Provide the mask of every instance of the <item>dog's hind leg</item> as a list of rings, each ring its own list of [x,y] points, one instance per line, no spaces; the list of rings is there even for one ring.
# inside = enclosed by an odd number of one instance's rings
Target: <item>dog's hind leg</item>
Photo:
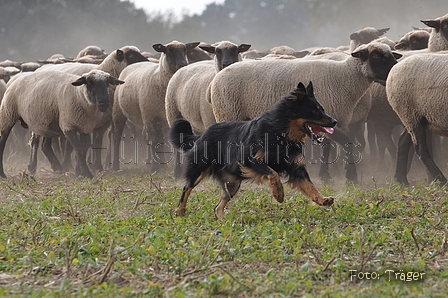
[[[255,182],[259,184],[263,183],[268,182],[272,192],[274,198],[281,204],[284,200],[284,189],[278,173],[267,165],[262,163],[258,164],[259,163],[254,163],[249,166],[245,166],[240,164],[240,167],[243,177],[254,180]]]
[[[184,216],[186,211],[186,205],[189,197],[193,188],[199,184],[204,178],[208,176],[209,170],[211,168],[209,168],[202,172],[196,171],[195,170],[193,175],[189,176],[186,184],[183,188],[182,194],[178,204],[177,207],[176,212],[177,216]]]
[[[227,204],[230,200],[236,193],[239,189],[241,184],[241,181],[239,177],[228,175],[226,175],[219,180],[221,180],[221,184],[222,190],[219,202],[215,208],[214,211],[215,215],[217,219],[222,220],[224,219],[224,210]]]
[[[311,181],[307,172],[304,166],[300,165],[295,171],[295,176],[293,177],[290,176],[288,183],[291,187],[297,189],[303,193],[307,197],[316,203],[321,206],[328,206],[332,205],[334,201],[334,197],[324,197],[317,189]]]

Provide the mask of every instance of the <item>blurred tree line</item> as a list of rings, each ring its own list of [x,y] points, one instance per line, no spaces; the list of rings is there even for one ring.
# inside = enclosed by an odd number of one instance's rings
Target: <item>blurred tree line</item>
[[[178,40],[183,42],[200,41],[211,43],[222,40],[228,40],[238,43],[249,43],[256,49],[265,50],[278,45],[288,45],[298,50],[314,46],[336,46],[349,44],[349,37],[352,32],[367,26],[379,28],[391,27],[386,36],[396,41],[414,26],[423,26],[420,19],[432,19],[448,13],[448,1],[444,0],[369,0],[227,0],[222,4],[209,4],[201,15],[184,15],[178,20],[172,12],[147,15],[143,9],[137,9],[130,1],[110,0],[0,0],[0,60],[31,61],[47,58],[55,53],[60,53],[68,57],[73,57],[84,47],[92,44],[100,46],[108,52],[125,45],[135,45],[143,51],[152,51],[152,44]]]

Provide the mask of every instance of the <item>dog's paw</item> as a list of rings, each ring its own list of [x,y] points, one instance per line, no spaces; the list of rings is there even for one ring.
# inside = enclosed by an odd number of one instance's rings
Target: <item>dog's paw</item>
[[[334,198],[332,197],[323,197],[323,199],[321,201],[320,205],[325,206],[331,206],[334,202]]]
[[[185,216],[186,211],[185,208],[179,207],[178,209],[177,207],[176,214],[177,216],[181,217]]]

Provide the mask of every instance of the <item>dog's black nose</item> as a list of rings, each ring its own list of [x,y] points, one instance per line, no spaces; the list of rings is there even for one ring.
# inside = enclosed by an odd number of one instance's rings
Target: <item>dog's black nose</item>
[[[332,126],[336,126],[337,122],[337,120],[333,118],[331,122],[332,124]]]

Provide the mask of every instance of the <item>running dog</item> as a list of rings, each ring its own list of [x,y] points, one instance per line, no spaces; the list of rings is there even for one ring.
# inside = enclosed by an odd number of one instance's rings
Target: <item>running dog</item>
[[[233,121],[216,123],[210,126],[201,135],[195,135],[189,122],[184,119],[179,119],[174,122],[170,130],[170,140],[174,147],[184,152],[185,163],[183,167],[186,182],[176,211],[178,216],[185,216],[187,201],[194,187],[198,185],[204,178],[211,176],[221,185],[222,191],[219,202],[213,211],[218,219],[223,219],[226,205],[239,189],[242,181],[249,180],[259,183],[268,183],[276,200],[281,203],[284,199],[284,192],[281,177],[287,178],[287,182],[291,187],[301,191],[307,197],[319,205],[324,206],[332,206],[334,199],[330,197],[323,197],[312,183],[306,170],[302,152],[306,136],[319,143],[323,141],[325,133],[332,134],[337,121],[325,113],[323,108],[314,96],[313,87],[311,81],[306,88],[301,81],[289,95],[282,98],[274,107],[257,118],[250,121]]]

